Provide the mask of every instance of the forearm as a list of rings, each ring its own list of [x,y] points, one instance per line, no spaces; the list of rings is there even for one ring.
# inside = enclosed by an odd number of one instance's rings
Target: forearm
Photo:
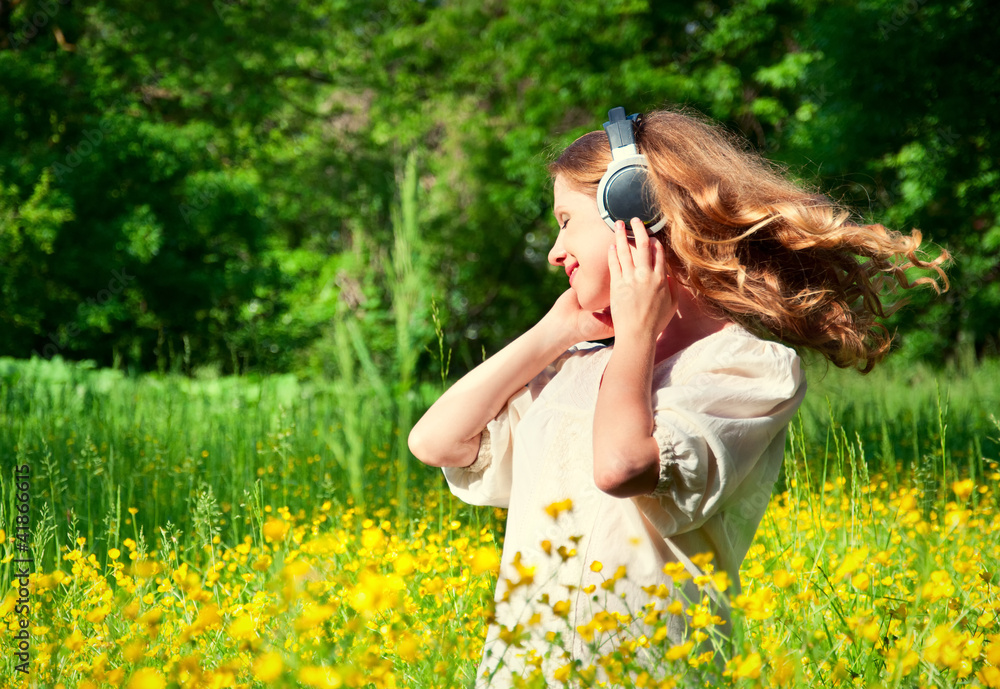
[[[495,417],[509,398],[525,385],[574,343],[568,342],[543,320],[460,379],[434,403],[412,429],[408,442],[411,452],[424,463],[434,466],[467,466],[476,459],[480,436],[487,423]]]
[[[655,353],[655,340],[635,338],[616,342],[599,390],[594,422],[594,480],[600,489],[619,498],[649,493],[656,487],[659,475],[658,446],[652,435],[653,427],[652,402],[652,375]]]

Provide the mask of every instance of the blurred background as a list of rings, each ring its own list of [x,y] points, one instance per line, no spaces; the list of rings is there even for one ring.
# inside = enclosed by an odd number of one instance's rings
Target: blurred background
[[[140,2],[1,1],[0,25],[0,356],[90,360],[94,366],[208,377],[233,373],[338,376],[344,347],[371,371],[443,378],[470,368],[536,321],[565,287],[564,276],[547,266],[546,253],[556,233],[545,165],[564,145],[602,123],[613,105],[636,111],[683,103],[719,120],[804,182],[851,205],[863,219],[904,231],[916,228],[955,255],[951,291],[939,298],[924,290],[891,323],[900,332],[898,357],[937,364],[996,354],[1000,319],[1000,142],[1000,68],[995,43],[1000,36],[1000,5],[989,0],[942,3],[923,0],[757,0],[734,2],[392,0],[377,2],[322,0],[277,5],[251,0]]]

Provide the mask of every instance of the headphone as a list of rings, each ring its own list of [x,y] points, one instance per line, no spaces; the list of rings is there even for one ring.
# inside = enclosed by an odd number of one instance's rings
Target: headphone
[[[603,125],[608,137],[613,159],[599,182],[597,197],[598,208],[607,225],[613,230],[617,220],[624,220],[628,237],[633,237],[630,221],[634,216],[643,220],[649,235],[655,234],[665,226],[666,218],[662,216],[655,204],[648,183],[648,162],[646,157],[639,153],[635,140],[635,126],[638,122],[639,114],[626,115],[624,107],[615,107],[608,112],[609,121]]]

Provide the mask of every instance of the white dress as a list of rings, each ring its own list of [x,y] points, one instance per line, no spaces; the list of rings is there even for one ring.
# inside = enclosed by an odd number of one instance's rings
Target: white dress
[[[478,457],[472,466],[443,469],[452,493],[469,504],[508,507],[494,618],[489,627],[476,687],[511,687],[512,677],[540,666],[551,684],[558,669],[579,658],[584,668],[594,661],[593,643],[603,643],[596,655],[601,655],[622,640],[656,633],[643,619],[652,604],[662,611],[681,593],[696,604],[702,598],[690,578],[677,588],[664,566],[682,567],[693,577],[707,573],[690,558],[700,553],[712,553],[715,572],[725,571],[732,582],[726,596],[733,598],[740,592],[739,569],[763,515],[782,462],[787,424],[803,399],[806,387],[796,352],[781,344],[759,339],[737,325],[729,325],[656,365],[653,374],[654,436],[660,446],[660,479],[654,493],[621,500],[598,490],[593,481],[593,422],[599,385],[613,348],[585,342],[568,350],[510,399],[484,432]],[[687,616],[661,612],[668,636],[659,648],[637,649],[637,656],[647,669],[661,665],[664,646],[683,644],[693,632]],[[716,593],[708,605],[723,621],[722,634],[730,634],[729,607]],[[621,614],[614,621],[607,612]]]

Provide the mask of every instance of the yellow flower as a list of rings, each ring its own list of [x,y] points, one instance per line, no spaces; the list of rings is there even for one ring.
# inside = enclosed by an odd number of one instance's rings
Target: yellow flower
[[[711,563],[714,558],[714,554],[710,552],[694,554],[691,558],[692,563],[699,568],[703,570]]]
[[[1000,688],[1000,670],[996,667],[985,667],[977,674],[977,678],[987,687],[994,689]]]
[[[196,636],[205,630],[210,629],[220,624],[222,620],[218,610],[217,605],[210,603],[201,608],[196,619],[186,633],[190,636]]]
[[[599,629],[606,632],[613,631],[617,629],[619,625],[618,619],[611,613],[602,610],[596,613],[593,619],[593,624]]]
[[[869,550],[866,546],[857,550],[851,551],[845,558],[834,574],[833,581],[837,582],[856,571],[868,558]]]
[[[712,580],[715,587],[719,592],[724,592],[730,588],[731,584],[730,578],[727,572],[723,570],[721,570],[712,575]]]
[[[304,607],[301,614],[295,622],[295,629],[300,632],[312,629],[321,624],[334,614],[335,608],[329,605],[320,605],[313,602],[308,602]]]
[[[594,561],[590,566],[591,571],[596,572],[600,572],[603,568],[603,564],[599,561]]]
[[[550,504],[545,508],[545,512],[554,520],[557,519],[560,514],[565,511],[572,511],[572,500],[568,498],[561,501],[557,501]]]
[[[413,573],[416,567],[416,560],[408,553],[404,552],[397,557],[393,563],[393,568],[396,573],[402,576],[407,576]],[[473,569],[475,569],[475,562],[473,565]]]
[[[83,646],[85,639],[83,635],[78,628],[75,628],[69,636],[64,640],[63,644],[69,651],[74,652],[79,650]]]
[[[516,624],[512,629],[501,625],[498,636],[507,646],[516,647],[521,647],[528,636],[525,631],[524,626],[520,624]]]
[[[763,588],[749,594],[740,594],[733,602],[733,607],[742,610],[749,619],[762,620],[770,618],[773,615],[775,595],[772,590]]]
[[[8,595],[0,604],[0,619],[4,618],[7,615],[17,606],[17,597],[13,595]]]
[[[793,680],[795,675],[795,664],[791,657],[779,654],[770,658],[769,663],[772,669],[770,677],[775,686],[785,686]]]
[[[756,651],[738,663],[736,668],[733,672],[733,678],[738,679],[742,678],[757,679],[760,677],[762,663],[760,655]]]
[[[298,678],[300,682],[308,686],[318,689],[337,689],[343,685],[343,680],[340,674],[332,668],[313,666],[306,666],[299,671]]]
[[[473,556],[471,564],[471,570],[474,575],[479,575],[488,572],[497,572],[500,560],[494,547],[484,546],[477,549]]]
[[[565,684],[569,680],[572,668],[572,664],[565,664],[554,671],[553,676],[555,680]]]
[[[166,685],[165,679],[159,671],[152,668],[141,668],[132,675],[127,686],[128,689],[164,689]]]
[[[140,615],[139,622],[148,626],[149,627],[154,627],[160,624],[163,614],[163,609],[159,607],[155,607]]]
[[[992,665],[996,667],[1000,667],[1000,634],[990,635],[990,642],[986,650],[986,660]]]
[[[969,497],[975,488],[975,482],[971,479],[966,479],[964,480],[952,482],[952,489],[958,499],[964,501]]]
[[[368,616],[396,606],[402,591],[405,587],[403,578],[395,574],[387,575],[381,575],[369,570],[363,570],[359,576],[359,580],[357,584],[347,597],[350,605],[358,612]]]
[[[969,659],[978,657],[981,647],[982,637],[974,638],[968,632],[955,630],[949,624],[942,624],[937,626],[923,649],[923,658],[942,667],[958,671],[959,677],[964,677],[971,673],[971,664]]]
[[[797,574],[791,573],[784,569],[779,569],[774,572],[772,576],[773,576],[774,585],[781,589],[784,589],[796,582]]]
[[[396,654],[405,661],[412,663],[417,659],[420,648],[420,642],[412,635],[407,635],[396,643]]]
[[[932,602],[954,595],[955,591],[955,587],[948,572],[944,570],[937,570],[931,573],[930,581],[925,584],[921,590],[922,597]]]
[[[123,648],[123,656],[129,663],[133,664],[137,663],[145,656],[146,646],[145,641],[137,640],[130,643]]]
[[[698,629],[706,627],[710,625],[721,625],[723,622],[722,618],[716,615],[712,615],[709,610],[701,606],[697,606],[692,615],[690,624],[693,628]]]
[[[574,548],[568,548],[564,545],[558,546],[557,552],[562,560],[564,562],[573,557],[577,554],[577,550]]]
[[[385,544],[385,535],[379,526],[373,525],[371,527],[365,528],[362,533],[361,542],[362,547],[368,550],[377,550]]]
[[[235,619],[228,627],[228,635],[237,639],[250,641],[257,638],[256,629],[256,623],[250,614],[243,614]]]
[[[557,601],[552,607],[554,614],[563,618],[567,618],[570,611],[571,605],[570,600]]]
[[[121,554],[120,550],[114,548],[110,548],[107,553],[108,557],[112,560],[117,560]]]
[[[511,579],[507,579],[508,588],[512,590],[522,586],[529,586],[533,584],[534,578],[535,566],[530,566],[526,565],[521,562],[521,553],[519,550],[515,555],[512,564],[520,577],[519,581],[515,582]]]
[[[688,641],[683,644],[674,646],[666,652],[666,659],[673,661],[682,659],[688,656],[693,648],[694,644],[694,641]]]
[[[283,541],[291,525],[283,519],[274,517],[269,517],[264,525],[262,529],[265,539],[271,542],[279,542]]]
[[[690,573],[685,569],[683,564],[679,562],[666,562],[662,569],[663,573],[671,577],[675,583],[681,582],[691,577]]]
[[[585,625],[579,625],[576,627],[576,631],[585,642],[589,643],[593,641],[594,636],[594,632],[596,629],[596,625],[592,622]]]
[[[283,669],[283,662],[280,654],[273,652],[269,652],[262,655],[255,660],[253,664],[253,672],[254,678],[262,682],[271,682],[279,678]]]
[[[873,643],[877,642],[879,638],[880,627],[880,623],[878,619],[873,619],[859,626],[862,637]]]
[[[851,579],[851,585],[861,591],[867,591],[870,585],[870,576],[865,572],[857,572]]]

